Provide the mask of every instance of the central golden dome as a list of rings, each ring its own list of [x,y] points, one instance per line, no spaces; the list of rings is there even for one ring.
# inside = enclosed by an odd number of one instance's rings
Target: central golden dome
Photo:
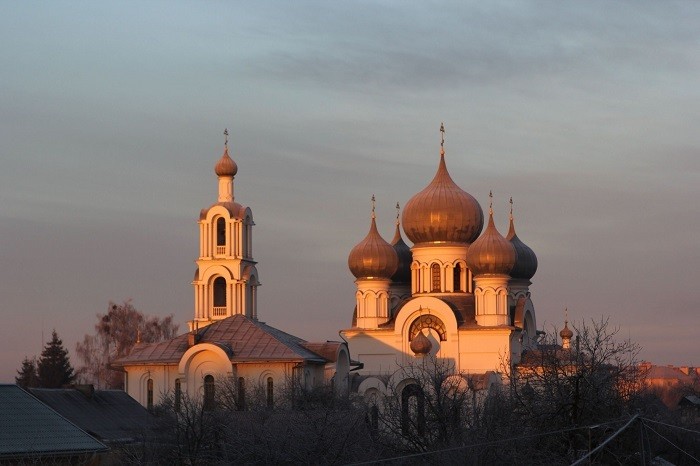
[[[403,229],[407,236],[414,244],[441,242],[472,243],[479,235],[483,227],[484,219],[483,212],[477,200],[454,183],[447,170],[445,162],[444,151],[441,150],[439,166],[435,176],[429,185],[410,199],[404,209],[402,219]]]

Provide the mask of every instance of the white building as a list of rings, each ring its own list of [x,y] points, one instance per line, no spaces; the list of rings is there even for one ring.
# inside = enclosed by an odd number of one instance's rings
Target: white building
[[[493,223],[493,209],[490,205],[487,228],[482,231],[485,217],[477,200],[458,186],[447,171],[443,138],[437,172],[427,187],[415,195],[406,203],[402,217],[403,231],[414,244],[410,249],[403,240],[397,213],[395,236],[389,245],[377,231],[373,202],[369,233],[350,253],[348,263],[357,285],[356,302],[351,328],[341,331],[348,342],[352,358],[364,364],[353,386],[360,394],[375,393],[391,394],[410,384],[403,369],[427,353],[450,364],[456,373],[476,375],[484,373],[486,379],[499,380],[488,376],[506,364],[519,362],[522,351],[536,346],[536,318],[529,287],[537,268],[536,255],[516,236],[511,208],[509,234],[503,238]]]
[[[167,341],[151,344],[137,343],[129,355],[112,363],[125,371],[125,390],[143,405],[149,407],[158,402],[161,394],[169,393],[179,400],[184,392],[193,397],[203,397],[206,403],[212,402],[217,379],[228,378],[241,394],[257,388],[264,390],[267,404],[275,405],[281,390],[292,381],[299,386],[310,388],[331,382],[339,393],[348,390],[349,354],[346,343],[337,342],[310,343],[258,321],[256,290],[260,285],[256,262],[253,257],[253,217],[251,209],[236,202],[234,195],[234,180],[238,165],[229,157],[227,142],[223,155],[214,168],[218,179],[218,201],[201,212],[199,218],[199,255],[193,283],[195,293],[194,318],[189,323],[189,332]],[[244,394],[239,401],[244,404]]]

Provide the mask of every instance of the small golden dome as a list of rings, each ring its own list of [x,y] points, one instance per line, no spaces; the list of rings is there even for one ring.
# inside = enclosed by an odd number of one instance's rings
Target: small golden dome
[[[410,348],[416,356],[424,356],[430,353],[432,349],[432,342],[424,335],[421,329],[413,339],[410,344]]]
[[[224,153],[215,166],[215,172],[217,176],[222,177],[235,177],[238,169],[237,165],[229,155],[228,151],[228,147],[226,144],[225,148]]]
[[[568,339],[570,340],[574,335],[574,334],[572,330],[568,328],[568,321],[565,321],[565,326],[560,332],[560,337],[563,339]]]
[[[378,232],[376,226],[375,217],[373,211],[370,229],[366,237],[351,250],[348,259],[348,265],[353,275],[357,278],[372,278],[389,279],[396,272],[399,261],[397,254],[393,246],[385,241]]]
[[[498,232],[493,221],[493,212],[490,211],[488,225],[481,236],[471,244],[468,250],[466,260],[468,266],[474,275],[495,274],[509,274],[515,264],[517,258],[515,249],[511,242],[507,240]]]

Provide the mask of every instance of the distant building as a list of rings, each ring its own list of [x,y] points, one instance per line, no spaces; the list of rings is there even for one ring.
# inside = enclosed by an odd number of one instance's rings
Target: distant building
[[[523,351],[536,346],[537,331],[535,311],[529,287],[537,268],[537,259],[533,251],[518,238],[515,231],[511,200],[510,229],[505,237],[495,228],[492,202],[489,207],[487,225],[484,230],[484,214],[478,201],[454,182],[447,169],[443,137],[436,174],[430,183],[406,203],[400,222],[397,214],[394,236],[390,244],[383,239],[377,229],[373,202],[369,233],[350,253],[348,263],[357,287],[355,308],[351,327],[341,331],[349,343],[352,357],[365,365],[357,372],[362,379],[354,382],[360,394],[373,393],[393,394],[410,389],[410,375],[401,370],[427,354],[450,362],[456,373],[487,374],[500,369],[503,364],[518,363]],[[414,246],[410,247],[403,240],[402,229]]]
[[[694,391],[700,394],[700,368],[690,367],[691,366],[655,365],[649,362],[642,362],[639,367],[645,375],[647,387],[661,399],[667,407],[674,408],[678,406],[682,398]]]
[[[143,405],[150,408],[159,401],[160,396],[167,393],[179,400],[183,394],[212,403],[215,397],[216,379],[227,378],[242,394],[258,388],[265,393],[265,402],[269,405],[276,404],[284,388],[291,383],[308,389],[331,382],[338,392],[347,392],[350,366],[349,352],[345,342],[329,342],[311,343],[272,327],[258,320],[257,290],[260,285],[257,263],[253,257],[253,217],[251,209],[236,202],[234,196],[234,179],[238,169],[236,163],[230,158],[226,142],[224,153],[215,166],[215,172],[218,178],[218,201],[202,211],[199,217],[199,253],[193,283],[195,294],[194,318],[189,323],[189,333],[164,342],[149,344],[137,343],[129,355],[114,362],[113,366],[125,370],[125,391]]]

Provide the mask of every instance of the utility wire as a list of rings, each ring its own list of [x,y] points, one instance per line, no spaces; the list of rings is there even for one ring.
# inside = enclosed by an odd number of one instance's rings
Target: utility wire
[[[669,427],[671,427],[689,432],[697,434],[700,434],[700,431],[693,430],[689,429],[679,426],[666,423],[659,421],[653,420],[646,418],[642,418],[643,421],[651,422]]]
[[[578,459],[578,460],[571,464],[571,466],[575,466],[581,464],[592,456],[601,450],[611,441],[630,426],[638,417],[639,419],[639,414],[636,414],[623,426],[617,431],[602,443],[582,457]]]
[[[700,464],[700,460],[696,458],[675,444],[671,441],[655,430],[650,426],[646,425],[642,419],[642,425],[646,428],[657,434],[658,436],[667,441],[667,442],[678,450],[686,455],[692,459],[697,463]]]
[[[438,450],[429,451],[394,457],[373,460],[364,462],[350,463],[346,466],[357,466],[389,462],[411,458],[466,449],[482,446],[488,446],[508,442],[557,434],[571,431],[598,427],[618,423],[624,421],[624,418],[615,420],[583,426],[574,427],[541,433],[509,438],[486,442],[472,444],[464,446],[454,447]]]

